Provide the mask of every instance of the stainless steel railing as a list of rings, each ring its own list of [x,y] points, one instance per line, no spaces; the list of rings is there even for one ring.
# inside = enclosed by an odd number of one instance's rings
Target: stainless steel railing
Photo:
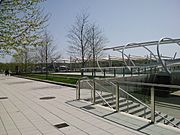
[[[164,121],[165,124],[165,121],[171,124],[172,126],[177,127],[179,127],[165,117],[160,114],[159,112],[155,111],[155,102],[154,87],[163,87],[170,88],[168,87],[175,88],[180,88],[180,86],[172,85],[153,84],[149,83],[131,82],[125,82],[127,81],[121,82],[115,81],[113,82],[112,80],[108,79],[98,79],[113,86],[116,90],[116,92],[112,92],[111,90],[112,93],[116,93],[116,111],[119,111],[119,91],[120,91],[127,95],[127,97],[131,97],[133,100],[142,105],[146,108],[144,108],[144,113],[146,113],[146,109],[148,108],[151,112],[151,122],[154,123],[155,121],[155,115],[157,115],[161,117]],[[121,88],[120,84],[133,85],[140,85],[147,86],[151,87],[151,107],[144,103],[140,100],[122,88]],[[99,94],[96,90],[96,86],[98,85],[101,89],[101,92],[102,93],[103,90],[109,91],[106,87],[102,86],[95,78],[93,81],[93,85],[89,82],[93,80],[87,79],[82,81],[86,81],[89,86],[91,89],[93,93],[92,95],[93,101],[93,103],[95,103],[96,97],[95,98],[95,93],[98,94],[101,99],[112,109],[114,108],[107,102],[105,98],[104,99],[102,95],[103,94]],[[80,99],[80,93],[81,79],[79,82],[78,80],[77,87],[78,85],[76,95],[78,95],[76,99]],[[127,108],[129,108],[128,104],[127,103]]]
[[[160,114],[159,112],[155,111],[155,107],[154,103],[155,105],[154,95],[155,97],[154,92],[154,87],[157,86],[162,86],[166,87],[170,88],[168,87],[175,88],[180,88],[180,86],[171,85],[171,86],[164,85],[154,84],[153,85],[149,83],[147,85],[147,83],[131,82],[123,82],[121,83],[130,84],[137,84],[135,85],[139,84],[149,86],[149,85],[152,86],[151,89],[151,107],[150,107],[135,97],[127,92],[123,89],[120,87],[119,86],[119,90],[123,92],[129,96],[137,102],[151,110],[151,122],[153,122],[154,124],[155,120],[155,114],[156,114],[162,118],[164,119],[164,124],[166,120],[168,122],[173,126],[179,128],[178,126],[177,126],[165,117]],[[111,81],[109,81],[112,85],[116,87],[117,85],[115,84]]]
[[[94,90],[96,94],[97,93],[100,97],[110,108],[114,110],[112,106],[104,99],[102,95],[98,93],[92,85],[88,82],[87,82],[89,85],[93,90],[93,92]],[[99,86],[101,85],[97,83]],[[97,82],[92,82],[95,83]],[[95,85],[95,84],[94,83],[94,85]],[[95,97],[94,98],[95,100]],[[95,102],[94,101],[94,103],[95,103]]]

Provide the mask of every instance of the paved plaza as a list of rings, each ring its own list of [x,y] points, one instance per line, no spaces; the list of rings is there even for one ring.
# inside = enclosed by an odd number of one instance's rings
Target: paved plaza
[[[92,135],[135,135],[144,134],[171,135],[180,134],[180,132],[172,128],[160,126],[156,129],[157,124],[151,127],[146,126],[142,128],[145,129],[152,128],[148,130],[141,131],[140,127],[138,127],[139,131],[134,128],[130,128],[130,126],[133,126],[133,122],[138,123],[144,124],[141,120],[135,119],[125,115],[117,113],[110,115],[105,114],[109,114],[110,110],[101,107],[96,105],[92,111],[96,112],[91,112],[81,108],[83,105],[87,105],[89,103],[78,101],[73,101],[75,98],[75,88],[46,83],[13,77],[6,77],[0,74],[0,135],[83,135],[87,134]],[[123,125],[123,122],[128,124],[128,121],[132,121],[128,128],[128,126]],[[106,115],[106,117],[107,118],[101,117],[101,115]],[[118,118],[121,117],[122,119]],[[121,123],[118,122],[121,121]]]

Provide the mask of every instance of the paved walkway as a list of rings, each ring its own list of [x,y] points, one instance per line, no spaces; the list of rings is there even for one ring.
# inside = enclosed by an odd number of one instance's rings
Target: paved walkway
[[[5,77],[0,74],[0,135],[64,135],[83,135],[87,134],[98,135],[110,135],[114,134],[119,135],[119,134],[126,135],[130,135],[143,134],[118,124],[114,123],[102,118],[80,109],[66,103],[66,102],[75,99],[75,89],[73,88],[40,82],[18,78],[12,77]],[[54,99],[44,100],[46,99],[39,100],[44,97],[51,97]],[[58,124],[60,124],[61,128],[57,128],[53,126]]]
[[[70,101],[67,103],[78,108],[86,111],[90,113],[103,118],[110,121],[129,128],[147,135],[180,135],[180,129],[174,128],[175,127],[165,125],[161,123],[156,123],[154,124],[150,123],[150,120],[146,120],[146,119],[135,116],[122,112],[115,112],[111,110],[113,109],[108,109],[108,108],[97,105],[90,104],[90,103],[83,100],[73,100],[75,101]]]
[[[92,135],[138,135],[143,134],[172,135],[180,134],[180,132],[171,128],[160,126],[162,125],[150,125],[145,121],[138,119],[134,119],[134,118],[122,113],[112,113],[112,110],[109,110],[96,105],[91,106],[91,104],[87,102],[81,101],[73,101],[75,98],[75,89],[73,88],[40,82],[18,78],[12,77],[5,77],[0,74],[0,135],[83,135],[87,134]],[[45,100],[47,98],[51,98],[53,99]],[[56,124],[59,128],[55,127]]]

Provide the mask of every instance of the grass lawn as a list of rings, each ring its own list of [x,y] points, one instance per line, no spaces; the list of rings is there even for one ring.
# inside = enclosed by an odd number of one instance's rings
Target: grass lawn
[[[32,73],[34,74],[30,73],[32,74],[22,74],[22,76],[30,77],[32,78],[44,80],[48,80],[52,81],[65,83],[70,84],[76,84],[76,82],[80,79],[82,79],[82,76],[78,75],[74,75],[66,74],[67,75],[61,74],[48,74],[47,78],[46,79],[46,74],[44,73]],[[91,76],[85,76],[89,78],[89,79],[93,79],[93,77]],[[98,76],[98,78],[105,78],[102,76]]]
[[[81,80],[81,76],[77,76],[71,75],[73,76],[67,75],[68,76],[64,75],[56,75],[48,74],[47,78],[46,79],[46,74],[27,74],[24,76],[28,77],[40,79],[44,80],[48,80],[53,81],[66,83],[71,84],[76,84],[76,83],[80,78]]]

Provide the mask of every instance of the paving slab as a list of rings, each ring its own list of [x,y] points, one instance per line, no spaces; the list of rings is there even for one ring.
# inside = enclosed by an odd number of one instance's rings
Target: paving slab
[[[89,103],[89,102],[82,100],[71,101],[67,102],[69,104],[78,108],[86,111],[90,113],[98,116],[110,121],[126,127],[133,130],[138,131],[144,134],[161,135],[176,135],[180,134],[180,129],[179,129],[169,126],[159,123],[152,124],[150,121],[145,119],[122,112],[116,112],[113,110],[109,108],[98,105],[95,104],[95,105]],[[118,129],[114,129],[113,133],[115,133],[116,130],[118,130]]]
[[[79,107],[86,104],[82,104],[77,107],[72,105],[68,104],[68,101],[73,101],[75,98],[75,88],[66,87],[48,83],[29,80],[10,76],[6,76],[0,75],[0,97],[5,96],[8,98],[6,99],[0,99],[0,135],[77,135],[98,135],[102,134],[106,135],[121,134],[138,135],[143,133],[134,130],[119,124],[110,121],[102,117],[93,114],[89,112],[84,109]],[[60,124],[65,123],[69,126],[61,128],[56,128],[54,125]],[[41,100],[42,97],[56,97],[52,99]],[[99,114],[102,109],[99,110]],[[106,114],[109,112],[107,110]]]

